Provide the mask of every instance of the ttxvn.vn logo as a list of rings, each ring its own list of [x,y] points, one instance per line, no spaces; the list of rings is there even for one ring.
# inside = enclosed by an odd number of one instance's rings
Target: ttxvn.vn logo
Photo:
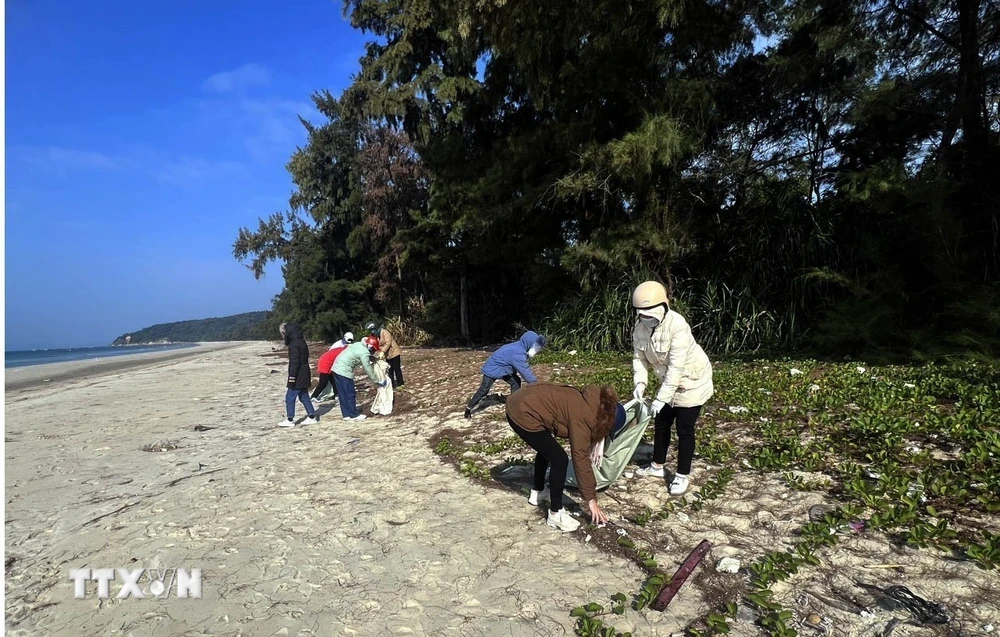
[[[101,599],[110,599],[112,591],[112,581],[116,584],[116,599],[151,597],[161,599],[167,598],[176,585],[175,598],[202,598],[201,569],[166,568],[162,569],[119,569],[105,568],[99,569],[81,568],[70,570],[69,579],[74,582],[74,596],[78,599],[87,598],[87,582],[96,582],[97,597]]]

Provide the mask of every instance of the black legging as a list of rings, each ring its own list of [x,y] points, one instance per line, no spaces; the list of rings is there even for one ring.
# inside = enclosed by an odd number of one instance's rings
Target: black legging
[[[401,368],[400,355],[386,360],[389,366],[389,376],[394,389],[405,384]]]
[[[549,431],[545,430],[535,432],[524,430],[512,421],[508,415],[508,422],[515,433],[533,449],[537,452],[534,464],[534,475],[533,490],[540,491],[544,489],[546,469],[550,469],[549,485],[550,489],[549,508],[551,512],[556,512],[563,508],[563,494],[568,466],[568,456],[563,448]]]
[[[337,397],[337,391],[336,384],[334,381],[332,372],[330,373],[321,373],[319,377],[318,383],[312,395],[312,399],[317,399],[325,389],[328,384],[332,386],[334,396]]]
[[[515,372],[499,379],[495,379],[484,374],[481,384],[479,388],[467,404],[467,409],[472,410],[484,399],[494,384],[498,380],[504,380],[510,386],[511,394],[520,388],[521,383],[521,379]]]
[[[660,465],[665,464],[667,451],[669,446],[671,427],[676,419],[678,440],[677,469],[678,474],[686,475],[690,473],[695,446],[695,425],[702,406],[690,407],[672,407],[667,405],[657,414],[654,425],[654,444],[653,461]]]

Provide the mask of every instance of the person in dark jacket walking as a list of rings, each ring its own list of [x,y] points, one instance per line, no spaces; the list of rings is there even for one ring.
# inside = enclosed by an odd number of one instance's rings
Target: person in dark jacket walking
[[[300,424],[315,424],[319,422],[309,395],[309,390],[311,382],[311,373],[308,348],[300,327],[294,323],[282,323],[279,330],[288,348],[289,362],[286,397],[286,412],[287,418],[278,424],[282,427],[294,427],[295,404],[296,398],[303,403],[308,417]]]
[[[481,369],[483,378],[480,386],[468,403],[464,414],[465,418],[471,418],[472,412],[486,396],[497,380],[503,380],[508,383],[512,394],[520,388],[522,381],[534,384],[537,380],[530,367],[530,360],[546,345],[546,339],[532,331],[526,331],[517,342],[510,343],[501,347],[489,357]]]
[[[581,525],[563,507],[563,494],[569,459],[557,438],[568,438],[579,491],[595,524],[605,523],[607,518],[596,501],[596,480],[592,464],[596,455],[595,451],[609,434],[620,429],[625,424],[626,412],[620,404],[613,388],[609,386],[588,386],[581,390],[574,387],[537,382],[510,395],[505,406],[508,422],[516,434],[537,452],[534,464],[534,482],[529,498],[529,504],[537,505],[543,500],[549,500],[548,525],[564,532],[575,531]],[[549,468],[549,488],[545,490],[544,479]]]

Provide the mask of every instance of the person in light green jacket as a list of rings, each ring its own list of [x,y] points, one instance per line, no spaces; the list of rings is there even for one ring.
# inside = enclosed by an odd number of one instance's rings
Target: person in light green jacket
[[[356,392],[354,378],[354,372],[358,367],[362,367],[369,378],[379,386],[384,387],[388,380],[379,382],[374,371],[373,361],[376,351],[374,347],[362,342],[357,342],[348,346],[336,359],[332,369],[335,381],[340,398],[340,406],[344,420],[362,420],[367,417],[359,411],[356,404]]]

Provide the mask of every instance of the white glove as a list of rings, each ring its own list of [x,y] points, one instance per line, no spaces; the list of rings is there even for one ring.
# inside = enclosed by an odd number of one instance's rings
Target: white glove
[[[634,389],[633,396],[635,399],[640,401],[643,400],[644,394],[646,387],[646,383],[637,383]]]
[[[590,456],[592,462],[595,467],[600,467],[601,463],[603,459],[604,447],[604,441],[601,441],[594,445],[591,451]]]
[[[666,406],[665,402],[661,401],[657,399],[652,401],[651,408],[654,416],[658,415],[659,412]]]

